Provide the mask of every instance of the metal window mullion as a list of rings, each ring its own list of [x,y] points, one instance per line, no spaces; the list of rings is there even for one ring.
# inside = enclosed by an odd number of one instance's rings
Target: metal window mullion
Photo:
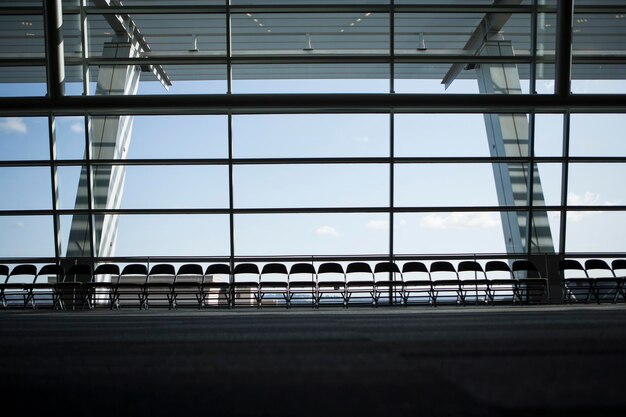
[[[389,153],[390,157],[389,170],[389,232],[388,236],[389,240],[389,262],[393,262],[395,250],[394,245],[394,223],[395,209],[394,211],[395,203],[395,166],[394,162],[395,152],[395,115],[392,109],[389,114],[390,127],[389,132]],[[393,298],[394,290],[390,285],[389,292],[389,304],[393,305]],[[393,280],[394,276],[394,272],[390,271],[389,274],[389,281]],[[392,8],[393,6],[393,0],[392,1]]]
[[[62,251],[60,236],[60,224],[58,212],[59,206],[59,200],[57,174],[57,168],[54,162],[56,158],[56,128],[55,124],[56,122],[54,114],[50,114],[48,118],[49,148],[50,161],[51,183],[53,218],[53,231],[54,235],[55,257],[57,263],[60,259]]]
[[[89,53],[88,48],[89,44],[88,39],[88,28],[87,15],[85,12],[86,0],[81,0],[80,11],[81,37],[82,54],[81,55],[81,66],[83,81],[83,95],[87,96],[90,94],[89,87],[89,78],[90,74],[88,62]]]
[[[569,97],[571,93],[571,76],[573,29],[574,0],[562,0],[557,3],[557,31],[556,36],[555,91],[555,95],[565,98]]]
[[[234,262],[236,253],[235,244],[234,217],[234,187],[233,164],[232,162],[233,158],[233,147],[232,120],[233,118],[231,113],[228,113],[228,145],[229,161],[228,170],[229,192],[229,207],[228,211],[229,217],[229,264],[232,272],[234,269]],[[232,273],[230,279],[232,284]],[[233,297],[234,293],[231,293],[231,297]]]
[[[533,0],[532,8],[531,21],[531,52],[532,62],[530,70],[530,79],[529,94],[536,94],[536,78],[537,54],[538,32],[538,21],[537,0]]]
[[[389,67],[390,75],[389,73],[390,83],[390,92],[391,94],[395,93],[395,0],[390,0],[389,11],[389,32],[390,36],[389,43],[389,55],[390,59],[389,63]]]
[[[227,75],[227,94],[232,94],[232,26],[231,9],[230,0],[225,0],[226,6],[226,13],[225,17],[226,21],[226,57]]]
[[[529,115],[529,147],[528,145],[529,153],[529,174],[528,185],[527,202],[528,206],[532,208],[534,203],[533,201],[534,187],[535,160],[534,158],[535,154],[534,150],[535,138],[535,113],[531,112]],[[530,209],[527,213],[527,252],[529,256],[532,254],[532,240],[533,234],[534,212]]]
[[[62,14],[62,4],[61,0],[50,0],[44,2],[45,49],[47,66],[47,88],[48,96],[53,103],[58,101],[63,95],[64,67],[63,57],[62,37],[61,33],[63,17]],[[60,23],[61,28],[57,27]]]
[[[567,200],[568,188],[569,166],[569,147],[570,125],[570,112],[564,113],[563,132],[563,152],[562,175],[560,222],[560,231],[559,254],[564,256],[566,245],[565,246],[567,219]]]
[[[91,143],[89,126],[90,126],[90,114],[84,114],[85,134],[85,159],[87,178],[87,193],[88,215],[88,221],[90,245],[89,256],[91,263],[93,263],[96,255],[95,240],[95,234],[93,218],[94,214],[93,189],[93,184],[91,160]]]

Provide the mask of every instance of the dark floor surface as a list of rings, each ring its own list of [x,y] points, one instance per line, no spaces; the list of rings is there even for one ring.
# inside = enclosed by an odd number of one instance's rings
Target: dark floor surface
[[[0,391],[4,410],[15,409],[30,415],[49,415],[56,409],[73,416],[183,416],[187,415],[228,416],[430,416],[534,416],[553,415],[584,416],[626,416],[626,306],[603,306],[399,308],[372,308],[300,310],[123,311],[48,312],[32,311],[0,311]]]

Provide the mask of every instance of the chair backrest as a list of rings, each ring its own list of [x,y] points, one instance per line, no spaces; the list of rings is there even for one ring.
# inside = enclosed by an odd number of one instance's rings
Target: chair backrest
[[[401,273],[401,272],[398,266],[395,262],[380,262],[375,265],[374,272],[375,274],[382,273]]]
[[[485,266],[485,274],[488,279],[514,279],[511,269],[508,263],[501,261],[493,260],[495,261],[488,261]]]
[[[150,276],[159,275],[165,275],[172,276],[176,275],[175,267],[173,265],[169,264],[157,264],[153,266],[152,266],[149,273]]]
[[[331,281],[335,281],[339,280],[341,281],[345,281],[345,273],[343,268],[341,264],[332,262],[322,263],[318,268],[318,282]],[[341,278],[336,277],[337,274],[341,275]],[[330,277],[326,276],[331,273]]]
[[[205,275],[230,275],[231,273],[231,269],[229,265],[227,264],[212,264],[208,266],[206,270]]]
[[[415,261],[411,261],[413,262],[408,262],[403,265],[402,272],[403,274],[408,273],[416,272],[425,273],[429,273],[428,269],[424,263],[423,262]]]
[[[284,264],[278,263],[268,263],[263,266],[260,281],[282,281],[286,282],[288,279],[288,272],[287,268]]]
[[[206,270],[204,275],[203,282],[230,282],[232,273],[232,271],[229,264],[221,264],[212,264],[208,266]]]
[[[41,267],[34,281],[39,281],[40,277],[45,277],[56,276],[56,283],[65,279],[65,271],[63,265],[53,264],[48,264]]]
[[[67,270],[65,274],[64,282],[69,282],[90,281],[93,277],[91,265],[81,264],[72,264]],[[82,276],[85,279],[77,279]]]
[[[380,262],[375,265],[374,270],[374,280],[378,282],[379,281],[389,281],[390,279],[394,281],[403,281],[402,274],[397,264],[393,262]]]
[[[251,263],[242,263],[236,265],[233,272],[235,275],[240,274],[254,274],[259,275],[260,273],[257,264]]]
[[[530,278],[541,277],[538,269],[534,263],[528,260],[515,260],[511,268],[514,275],[517,279]]]
[[[363,262],[353,262],[348,264],[346,268],[346,280],[347,282],[352,280],[357,281],[371,281],[373,284],[374,276],[371,266],[367,263]]]
[[[565,259],[560,261],[559,262],[559,268],[562,278],[586,278],[588,277],[585,269],[579,261],[571,259]]]
[[[432,281],[443,280],[451,280],[458,279],[458,275],[456,270],[453,264],[447,261],[434,261],[430,266],[430,276]]]
[[[202,276],[204,275],[204,271],[201,265],[197,264],[184,264],[179,267],[177,274],[178,276],[185,275],[198,276]]]
[[[6,277],[8,277],[10,271],[8,266],[6,265],[0,264],[0,276],[4,276],[6,281]]]
[[[481,264],[475,261],[460,261],[457,267],[457,272],[460,280],[470,280],[483,279],[486,277],[483,268]]]
[[[108,264],[104,263],[106,264],[101,264],[97,266],[94,270],[93,275],[93,282],[100,282],[104,281],[104,278],[98,280],[98,277],[103,276],[110,276],[110,282],[119,282],[120,272],[120,267],[116,264]]]
[[[236,265],[233,271],[233,278],[234,282],[238,282],[237,281],[246,283],[250,282],[254,282],[258,283],[260,279],[260,272],[257,264],[251,263],[242,263]],[[246,275],[242,278],[238,278],[239,275]],[[251,279],[250,275],[254,276]]]
[[[612,261],[611,266],[616,276],[622,277],[626,276],[626,259],[616,259]]]
[[[307,263],[296,263],[291,266],[289,273],[290,275],[299,274],[310,274],[315,275],[316,273],[315,267],[311,264]]]
[[[288,278],[290,282],[309,282],[314,283],[317,277],[315,268],[313,264],[307,263],[296,263],[291,266],[289,273],[289,278]]]
[[[129,264],[124,267],[120,275],[120,276],[135,275],[147,276],[148,274],[148,270],[145,264]]]
[[[601,259],[590,259],[586,260],[584,265],[588,276],[591,277],[615,277],[614,272],[606,261]]]
[[[118,275],[120,274],[120,270],[118,265],[116,264],[100,264],[95,268],[94,272],[94,276],[99,275]]]
[[[5,283],[12,282],[25,282],[25,277],[30,275],[33,279],[28,281],[35,281],[37,274],[37,266],[30,264],[21,264],[16,266],[15,266],[5,280]]]

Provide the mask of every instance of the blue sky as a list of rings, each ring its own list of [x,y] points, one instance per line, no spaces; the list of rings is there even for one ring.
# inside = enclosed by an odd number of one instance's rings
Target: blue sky
[[[385,115],[241,115],[233,117],[233,155],[238,158],[388,156],[389,117]],[[308,165],[243,165],[234,167],[235,190],[234,201],[236,208],[271,207],[386,207],[389,197],[389,166],[357,164],[345,165],[314,164]],[[385,253],[388,249],[388,215],[379,213],[350,214],[264,214],[235,216],[235,242],[237,255],[300,255]],[[120,217],[117,255],[228,255],[228,215],[128,215]],[[132,166],[127,169],[122,208],[228,208],[228,171],[226,166]],[[493,253],[506,251],[499,213],[442,213],[400,213],[395,216],[396,253]],[[395,167],[396,206],[498,206],[491,164],[403,164]],[[227,122],[225,116],[136,116],[128,158],[227,158]],[[395,121],[395,151],[397,156],[489,156],[484,122],[481,114],[427,115],[397,115]],[[625,251],[626,214],[618,212],[573,212],[568,215],[567,251]],[[613,179],[626,177],[626,164],[571,164],[568,200],[577,205],[625,205],[626,193]],[[623,115],[572,115],[571,155],[625,156],[626,150]],[[46,216],[0,216],[0,256],[53,256],[52,219]],[[11,198],[0,199],[0,210],[51,209],[50,169],[45,167],[4,167],[0,176],[0,191]],[[0,118],[0,154],[4,160],[48,159],[47,118]],[[58,117],[57,122],[57,154],[59,159],[81,159],[84,152],[84,120],[79,117]],[[561,155],[562,115],[537,115],[537,156]],[[546,163],[539,166],[547,204],[560,204],[561,164]],[[60,208],[73,208],[80,167],[59,167]],[[354,88],[344,80],[324,81],[317,89]],[[279,92],[293,91],[304,82],[273,82]],[[70,216],[62,216],[61,233],[64,248],[69,231]],[[555,241],[558,235],[558,213],[549,214]],[[249,91],[262,90],[267,83],[250,84]],[[308,88],[315,87],[315,81],[306,81]]]

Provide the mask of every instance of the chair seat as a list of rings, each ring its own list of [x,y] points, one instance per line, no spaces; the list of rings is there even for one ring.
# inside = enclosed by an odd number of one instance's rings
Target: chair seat
[[[433,287],[444,286],[449,286],[460,287],[461,283],[461,281],[455,280],[441,280],[437,281],[433,281],[432,284]]]
[[[6,290],[7,289],[15,290],[17,289],[24,290],[27,284],[19,283],[5,283],[7,284],[2,284],[0,285],[0,289]]]
[[[505,279],[496,279],[488,280],[488,285],[491,286],[516,286],[518,282],[511,279],[509,279],[503,278]]]
[[[392,287],[403,286],[406,284],[402,281],[378,281],[374,283],[376,287],[383,287],[381,286],[388,287]]]
[[[50,290],[54,288],[54,284],[52,283],[33,283],[29,284],[25,284],[23,288],[31,290],[40,289],[48,289]]]
[[[282,288],[287,289],[288,287],[288,282],[272,281],[261,282],[260,287],[261,289],[266,288]]]
[[[309,289],[317,287],[315,282],[290,282],[289,285],[290,289],[303,288],[307,288]]]
[[[410,281],[405,281],[404,284],[405,287],[422,287],[426,286],[429,287],[433,284],[432,281],[426,280],[414,280]]]

